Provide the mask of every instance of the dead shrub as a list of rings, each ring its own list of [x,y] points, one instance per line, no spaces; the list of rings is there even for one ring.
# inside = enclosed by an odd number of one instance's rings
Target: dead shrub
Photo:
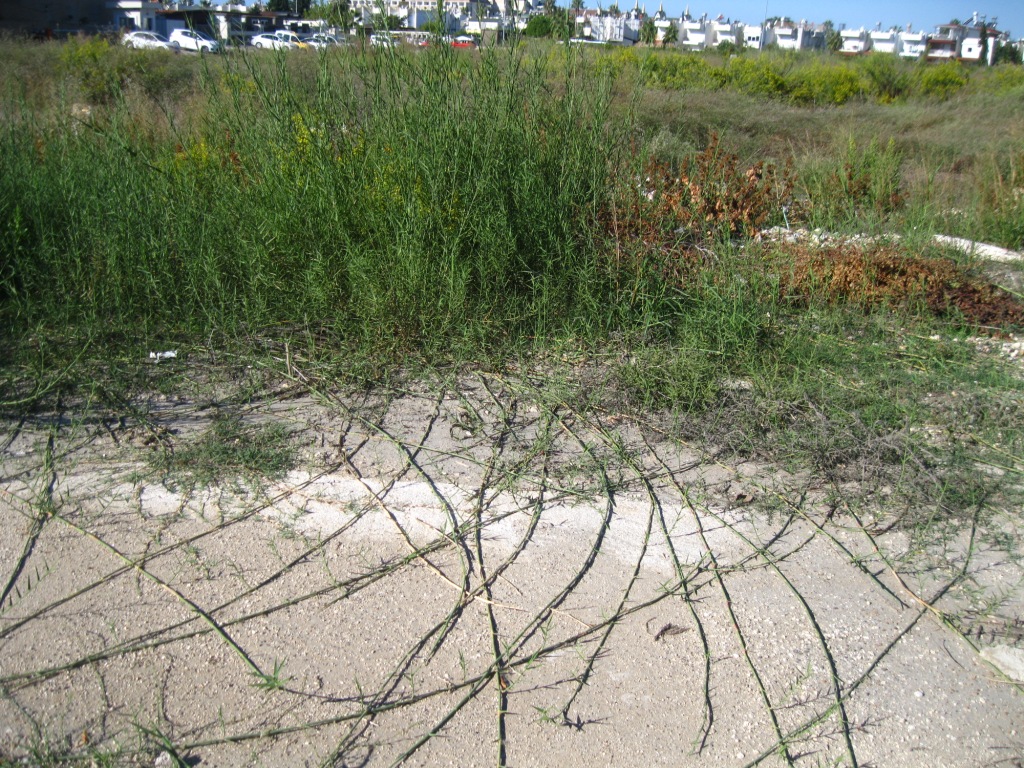
[[[791,203],[795,177],[789,163],[781,169],[762,161],[748,167],[741,166],[737,155],[724,150],[717,135],[712,135],[707,148],[684,161],[676,173],[668,164],[652,161],[645,168],[642,182],[637,186],[624,186],[600,218],[606,233],[614,239],[617,249],[654,266],[670,283],[680,284],[702,263],[704,250],[709,244],[741,236],[752,237],[764,227],[784,219],[783,209]]]
[[[851,244],[826,248],[797,247],[784,253],[784,257],[791,262],[790,271],[781,270],[781,291],[784,298],[797,304],[816,299],[832,303],[843,301],[866,307],[881,305],[912,307],[922,307],[939,317],[959,314],[969,324],[1002,328],[1024,324],[1024,306],[1013,295],[973,275],[963,267],[948,259],[929,259],[904,253],[892,246],[858,247]]]
[[[659,192],[655,199],[664,215],[675,220],[697,240],[709,241],[726,236],[752,236],[771,221],[791,201],[794,179],[790,165],[780,170],[773,165],[761,161],[747,168],[742,168],[737,155],[723,150],[718,135],[713,135],[705,150],[684,161],[677,177],[663,165],[651,165],[648,176],[657,180]]]

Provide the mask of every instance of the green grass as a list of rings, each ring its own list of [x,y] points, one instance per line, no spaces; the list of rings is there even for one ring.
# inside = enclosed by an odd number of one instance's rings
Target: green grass
[[[41,117],[22,100],[10,103],[19,115],[5,124],[1,243],[7,259],[3,283],[5,315],[16,328],[38,323],[140,328],[143,333],[176,326],[198,331],[299,321],[330,325],[377,348],[478,343],[517,334],[544,336],[564,325],[591,322],[608,296],[588,227],[601,203],[608,174],[625,144],[607,120],[609,86],[583,81],[570,62],[554,84],[565,96],[555,97],[550,72],[514,54],[500,51],[468,61],[445,48],[420,55],[341,53],[337,59],[321,59],[312,78],[241,56],[203,72],[205,115],[189,128],[169,120],[149,131],[137,128],[132,100],[120,91],[85,125]]]

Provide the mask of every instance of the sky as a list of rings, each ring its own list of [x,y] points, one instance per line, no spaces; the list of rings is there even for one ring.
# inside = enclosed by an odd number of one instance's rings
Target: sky
[[[818,23],[831,19],[837,27],[845,23],[848,28],[874,28],[880,21],[884,30],[894,26],[904,28],[912,22],[914,31],[933,32],[936,25],[946,23],[955,18],[965,21],[976,11],[990,21],[995,17],[997,27],[1002,31],[1008,30],[1014,39],[1024,38],[1024,0],[988,0],[984,4],[976,0],[766,0],[663,0],[665,11],[671,16],[680,15],[688,2],[692,16],[706,14],[712,18],[722,15],[733,20],[756,23],[767,17],[786,16],[798,21],[802,19]],[[653,14],[662,0],[640,0],[641,6],[646,3],[648,12]],[[618,0],[623,9],[633,6],[633,0]],[[592,0],[586,0],[588,6],[597,4]]]

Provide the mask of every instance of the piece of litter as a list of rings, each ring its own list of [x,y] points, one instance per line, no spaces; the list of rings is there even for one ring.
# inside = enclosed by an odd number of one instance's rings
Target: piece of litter
[[[163,359],[169,359],[176,358],[177,354],[177,350],[171,350],[169,351],[155,352],[151,351],[149,354],[149,358],[154,360],[154,362],[159,363]]]

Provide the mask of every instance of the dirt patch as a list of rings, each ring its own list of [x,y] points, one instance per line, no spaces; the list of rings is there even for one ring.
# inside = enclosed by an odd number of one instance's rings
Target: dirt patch
[[[98,423],[79,413],[57,413],[3,426],[0,557],[5,587],[0,623],[0,757],[41,762],[85,758],[152,764],[162,751],[201,765],[724,765],[836,763],[920,766],[980,764],[1024,757],[1021,691],[979,655],[980,646],[1018,647],[1023,571],[1003,542],[1017,540],[1016,522],[1004,519],[1001,538],[970,524],[927,543],[873,520],[839,514],[822,480],[721,454],[622,413],[579,408],[541,377],[473,374],[453,382],[355,394],[323,390],[246,405],[231,414],[240,436],[271,425],[291,439],[296,459],[290,471],[276,479],[242,476],[195,483],[202,474],[151,460],[153,450],[185,452],[219,428],[217,409],[184,403],[149,413],[147,424]],[[122,438],[132,431],[162,435],[158,449]]]

